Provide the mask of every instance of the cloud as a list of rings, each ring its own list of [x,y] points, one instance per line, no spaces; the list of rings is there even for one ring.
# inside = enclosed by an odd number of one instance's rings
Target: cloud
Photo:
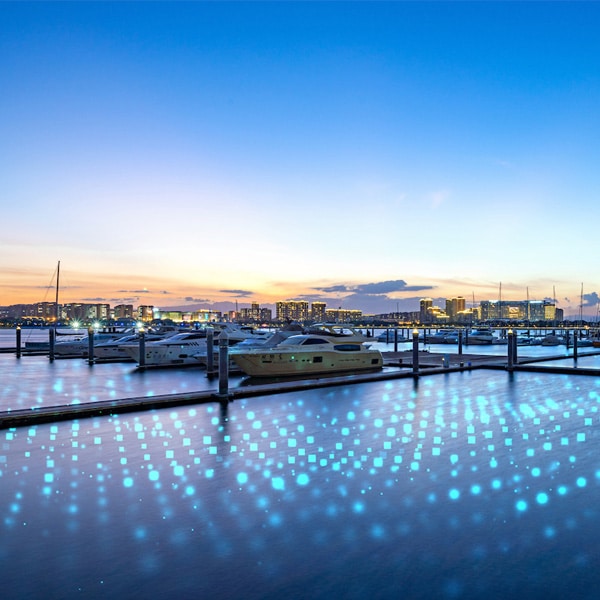
[[[154,292],[146,288],[142,289],[134,290],[117,290],[118,293],[131,294],[139,295],[142,294],[149,294],[168,295],[172,295],[172,292],[166,291],[167,290],[162,290]]]
[[[431,204],[432,208],[437,208],[446,201],[450,194],[447,191],[442,190],[434,192],[430,195]]]
[[[333,285],[335,286],[320,287],[312,288],[316,290],[327,293],[342,293],[351,291],[351,288],[349,288],[345,285]]]
[[[313,288],[318,291],[324,293],[319,295],[319,299],[326,302],[328,306],[342,306],[350,308],[361,307],[365,313],[385,313],[394,312],[398,310],[407,312],[418,309],[419,297],[403,298],[397,298],[392,295],[407,292],[422,292],[434,289],[434,285],[408,285],[405,280],[387,280],[385,281],[351,285],[342,284]],[[306,300],[316,300],[313,296],[305,295]],[[328,297],[324,294],[339,294],[336,296]]]
[[[360,294],[386,294],[394,292],[403,292],[408,291],[413,292],[433,289],[433,286],[408,286],[404,280],[390,280],[382,282],[363,284],[355,287],[354,292]]]
[[[235,289],[230,289],[232,290],[219,290],[221,293],[230,294],[234,296],[241,297],[239,296],[244,297],[252,296],[254,293],[251,291]]]
[[[383,295],[396,292],[416,292],[433,289],[435,287],[430,285],[422,286],[410,286],[403,280],[386,280],[388,281],[360,284],[353,286],[349,286],[342,284],[324,287],[312,288],[325,293],[350,293],[354,296],[363,295]]]
[[[600,300],[599,295],[595,292],[591,292],[593,293],[584,294],[583,297],[583,306],[597,306]]]
[[[210,303],[211,301],[210,299],[196,298],[188,296],[183,299],[187,302],[202,303]]]

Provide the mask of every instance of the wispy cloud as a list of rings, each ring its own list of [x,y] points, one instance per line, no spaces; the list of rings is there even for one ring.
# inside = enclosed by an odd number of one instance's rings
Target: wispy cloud
[[[246,297],[254,295],[254,292],[246,290],[236,289],[223,289],[225,290],[220,290],[219,289],[220,293],[229,294],[233,296],[240,297]]]
[[[397,292],[415,292],[433,289],[434,286],[428,285],[409,285],[403,280],[386,280],[386,281],[361,284],[350,286],[343,284],[312,288],[318,291],[326,293],[347,293],[365,295],[379,295]]]
[[[449,198],[450,194],[447,190],[440,190],[434,192],[430,194],[431,207],[435,209],[442,205]]]

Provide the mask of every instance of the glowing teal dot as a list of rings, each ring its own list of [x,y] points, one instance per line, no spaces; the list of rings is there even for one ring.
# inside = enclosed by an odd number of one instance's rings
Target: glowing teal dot
[[[383,537],[385,532],[384,528],[380,525],[374,525],[371,530],[372,537],[379,539]]]
[[[192,486],[190,485],[185,488],[185,494],[189,496],[190,496],[194,495],[195,491],[195,488]]]
[[[549,499],[547,494],[543,492],[540,492],[536,497],[536,501],[540,504],[542,505],[547,504],[548,500]]]
[[[298,475],[297,479],[297,483],[300,485],[304,486],[308,484],[310,480],[309,476],[308,475],[303,473],[303,474]]]
[[[545,537],[547,538],[551,538],[555,537],[556,533],[556,531],[553,527],[549,526],[545,528],[544,533]]]
[[[355,413],[353,411],[349,411],[347,415],[348,420],[354,420],[355,418]]]
[[[454,454],[453,453],[450,457],[450,460],[452,464],[456,464],[457,463],[459,459],[458,455]]]
[[[274,514],[269,517],[269,524],[272,526],[276,527],[281,525],[283,521],[282,516],[278,514]]]
[[[354,512],[359,514],[364,512],[365,508],[364,504],[361,502],[355,502],[353,505],[353,510]]]
[[[133,487],[134,482],[132,477],[126,477],[123,481],[123,483],[124,487],[129,488]]]
[[[541,472],[539,468],[536,467],[531,470],[532,476],[537,477],[539,476]]]
[[[526,501],[524,500],[519,500],[516,504],[516,506],[517,510],[522,512],[527,510],[528,506]]]
[[[151,470],[149,473],[149,479],[152,481],[158,481],[160,476],[158,471],[154,470]]]
[[[237,475],[237,480],[240,485],[247,483],[248,479],[248,475],[244,472],[242,472]]]
[[[459,490],[455,489],[451,489],[448,494],[451,500],[456,500],[460,497],[460,493]]]
[[[565,495],[567,492],[567,487],[563,485],[562,485],[558,487],[557,491],[559,495]]]
[[[473,495],[477,495],[481,493],[481,486],[476,484],[471,487],[471,492]]]
[[[576,482],[577,486],[581,488],[585,487],[587,485],[587,481],[585,477],[579,477]]]
[[[500,489],[502,485],[501,481],[497,479],[496,479],[492,481],[492,488],[495,489]]]
[[[274,477],[272,480],[272,487],[276,490],[284,490],[285,488],[285,483],[283,478],[279,477]]]

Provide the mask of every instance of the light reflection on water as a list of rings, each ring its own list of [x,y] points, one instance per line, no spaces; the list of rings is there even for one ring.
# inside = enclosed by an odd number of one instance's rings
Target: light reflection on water
[[[3,598],[51,597],[230,598],[388,598],[537,597],[550,590],[555,597],[585,597],[600,584],[597,572],[600,469],[598,442],[600,379],[584,377],[477,371],[422,378],[346,386],[236,401],[225,410],[212,404],[2,431],[0,457],[0,556],[3,572]]]

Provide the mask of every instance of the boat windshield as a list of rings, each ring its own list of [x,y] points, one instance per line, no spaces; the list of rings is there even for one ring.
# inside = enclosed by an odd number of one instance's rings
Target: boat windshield
[[[311,345],[321,345],[330,343],[327,339],[319,337],[303,335],[299,335],[295,336],[291,336],[281,342],[280,342],[279,346],[295,346],[304,345],[302,346]]]

